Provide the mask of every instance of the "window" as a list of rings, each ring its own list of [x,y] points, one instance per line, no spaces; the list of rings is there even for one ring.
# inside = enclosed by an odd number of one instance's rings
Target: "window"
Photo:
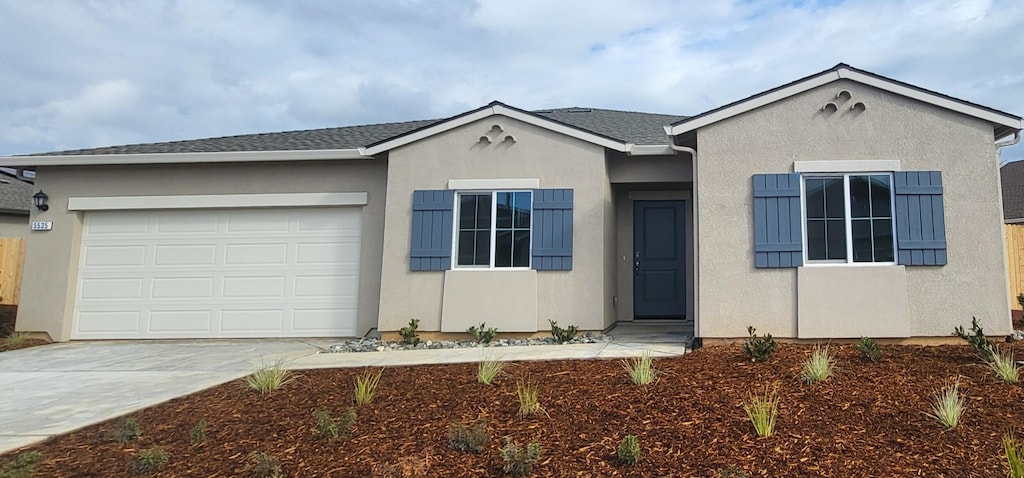
[[[804,179],[804,207],[807,262],[870,263],[891,263],[895,262],[894,245],[892,176],[888,174],[848,174],[836,175],[809,176]]]
[[[530,268],[531,245],[531,213],[532,193],[528,191],[496,191],[494,192],[466,192],[457,194],[458,214],[456,241],[456,267],[501,268]]]

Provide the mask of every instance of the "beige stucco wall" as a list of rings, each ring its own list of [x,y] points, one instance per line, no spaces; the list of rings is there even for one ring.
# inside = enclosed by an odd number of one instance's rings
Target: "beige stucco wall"
[[[81,197],[171,195],[199,195],[349,192],[368,192],[368,204],[363,206],[360,275],[357,332],[364,333],[376,325],[386,180],[386,159],[369,161],[333,161],[270,163],[248,163],[66,167],[42,167],[37,170],[36,185],[49,193],[49,212],[32,211],[32,219],[53,221],[53,231],[33,233],[27,252],[21,300],[17,322],[17,330],[47,332],[55,341],[67,340],[70,335],[83,213],[67,210],[68,197]]]
[[[29,234],[29,216],[26,214],[20,214],[0,213],[0,237],[26,238]]]
[[[948,336],[956,325],[968,324],[975,315],[991,335],[1006,334],[1011,328],[1007,303],[997,163],[991,124],[843,79],[698,130],[697,196],[699,201],[699,326],[703,337],[743,337],[748,324],[780,337],[797,337],[798,295],[797,269],[754,269],[753,264],[753,238],[751,178],[753,174],[793,172],[793,161],[850,160],[899,160],[903,170],[942,170],[949,265],[938,267],[906,267],[907,325],[910,336]],[[853,97],[832,114],[820,111],[842,88],[851,92]],[[856,285],[837,278],[832,285],[837,292]],[[847,105],[862,101],[868,108],[861,112],[850,111]]]
[[[799,338],[845,338],[870,337],[903,338],[910,336],[910,325],[908,317],[906,266],[878,266],[824,267],[802,267],[797,269],[798,310],[797,325]]]
[[[462,281],[446,283],[444,272],[408,270],[411,227],[411,202],[413,191],[447,189],[449,179],[540,179],[540,188],[570,188],[574,190],[574,232],[573,271],[537,271],[536,276],[536,319],[531,325],[526,317],[520,330],[547,330],[549,318],[563,326],[576,325],[582,330],[600,330],[615,320],[609,292],[614,289],[614,264],[609,262],[613,254],[604,246],[609,239],[614,240],[611,194],[602,147],[501,116],[492,116],[390,151],[387,187],[387,211],[385,219],[379,326],[381,331],[395,331],[414,318],[420,319],[420,331],[441,331],[442,301],[475,295],[493,296],[505,293],[500,281],[489,281],[469,287]],[[488,134],[494,124],[502,126],[501,137],[512,134],[517,142],[478,143],[479,138]],[[476,323],[486,321],[489,326],[501,314],[481,306]],[[445,290],[450,286],[461,290]]]

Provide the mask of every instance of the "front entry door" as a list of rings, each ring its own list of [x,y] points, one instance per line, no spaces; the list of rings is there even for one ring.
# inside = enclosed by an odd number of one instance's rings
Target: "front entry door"
[[[686,313],[685,253],[684,224],[685,200],[659,200],[655,201],[634,201],[634,318],[684,318]]]

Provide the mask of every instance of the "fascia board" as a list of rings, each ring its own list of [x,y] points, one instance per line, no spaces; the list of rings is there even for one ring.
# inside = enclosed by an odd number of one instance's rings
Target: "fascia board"
[[[359,149],[340,149],[334,150],[267,151],[209,152],[187,153],[114,154],[84,155],[9,156],[0,157],[0,166],[36,166],[93,165],[152,164],[245,162],[288,161],[363,159],[374,159]]]

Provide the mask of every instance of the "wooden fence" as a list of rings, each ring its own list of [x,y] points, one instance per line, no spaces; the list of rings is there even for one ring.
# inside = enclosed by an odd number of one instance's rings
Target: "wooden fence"
[[[22,272],[25,255],[25,240],[18,238],[0,238],[0,305],[18,305],[20,296]]]

